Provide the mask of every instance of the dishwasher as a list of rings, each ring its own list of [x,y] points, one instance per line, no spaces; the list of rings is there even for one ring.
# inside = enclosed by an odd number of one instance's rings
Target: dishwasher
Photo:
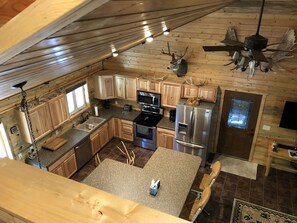
[[[92,157],[93,156],[92,151],[90,139],[91,138],[87,137],[79,143],[74,147],[75,151],[76,158],[77,164],[77,168],[79,169],[87,163]]]

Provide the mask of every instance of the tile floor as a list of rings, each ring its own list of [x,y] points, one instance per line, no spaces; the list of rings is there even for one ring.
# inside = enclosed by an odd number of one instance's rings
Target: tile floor
[[[268,177],[264,177],[265,167],[258,165],[257,179],[253,180],[227,173],[221,172],[218,178],[212,188],[212,193],[211,198],[206,207],[207,210],[210,214],[210,216],[204,213],[200,214],[197,219],[197,222],[206,223],[226,223],[230,221],[234,197],[240,199],[264,206],[273,209],[297,216],[297,175],[278,170],[272,168]],[[120,139],[114,139],[98,152],[102,162],[106,158],[113,159],[122,162],[126,162],[124,156],[115,147],[120,144]],[[153,151],[142,149],[138,147],[134,147],[132,143],[125,142],[126,146],[134,151],[136,155],[135,166],[144,167],[146,163],[152,155]],[[94,159],[93,159],[80,170],[72,176],[72,180],[81,181],[87,176],[96,168]],[[182,211],[180,217],[186,219],[188,215],[195,197],[191,192],[189,195]],[[193,184],[192,188],[197,188],[204,173],[210,173],[209,165],[204,168],[200,168]]]

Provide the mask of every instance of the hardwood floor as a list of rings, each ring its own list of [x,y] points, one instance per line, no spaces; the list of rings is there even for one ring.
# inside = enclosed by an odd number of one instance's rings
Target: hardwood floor
[[[212,193],[211,198],[206,207],[206,208],[210,215],[203,213],[198,216],[197,221],[199,223],[229,223],[231,215],[234,198],[237,198],[267,207],[276,210],[297,216],[297,175],[290,173],[274,169],[272,168],[268,177],[264,177],[265,167],[261,166],[258,166],[257,179],[253,180],[227,173],[221,172],[218,178],[212,188]],[[120,139],[114,139],[99,151],[99,156],[102,162],[106,158],[113,159],[122,162],[126,162],[125,157],[115,147],[120,144]],[[135,166],[144,167],[146,163],[152,155],[153,151],[143,149],[138,147],[134,147],[132,143],[124,142],[128,149],[133,149],[136,156],[135,162]],[[94,158],[76,173],[72,176],[72,180],[81,181],[93,171],[96,167]],[[192,206],[192,204],[195,198],[194,194],[190,193],[189,194],[182,211],[180,217],[186,219]],[[192,186],[193,189],[197,189],[200,181],[204,173],[210,173],[210,167],[208,166],[199,170]]]

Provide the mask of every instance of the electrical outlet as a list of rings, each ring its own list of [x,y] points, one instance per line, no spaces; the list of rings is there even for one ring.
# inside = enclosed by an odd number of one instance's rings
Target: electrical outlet
[[[271,130],[271,126],[267,125],[263,125],[262,129],[266,131],[270,131]]]

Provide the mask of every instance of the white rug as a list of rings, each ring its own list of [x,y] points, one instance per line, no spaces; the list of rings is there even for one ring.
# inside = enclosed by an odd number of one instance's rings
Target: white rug
[[[219,155],[214,158],[213,163],[218,160],[221,161],[222,165],[222,167],[221,171],[233,174],[255,180],[257,175],[257,164],[242,160],[225,156],[223,155]]]

